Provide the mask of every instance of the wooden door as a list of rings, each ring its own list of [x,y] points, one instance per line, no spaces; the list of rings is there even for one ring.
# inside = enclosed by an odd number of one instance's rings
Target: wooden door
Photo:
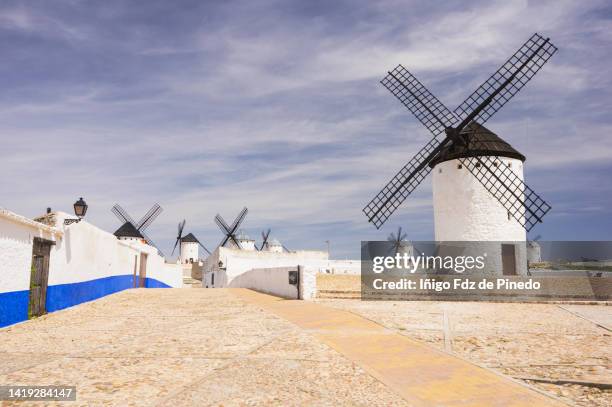
[[[139,287],[145,287],[146,277],[146,272],[147,254],[145,253],[141,253],[140,258],[139,280]]]
[[[133,278],[133,288],[137,288],[138,286],[137,272],[138,270],[138,255],[135,255],[134,258]]]
[[[49,270],[50,250],[54,242],[47,240],[35,237],[33,243],[30,289],[29,308],[29,318],[36,317],[46,313],[46,295],[48,283]]]
[[[502,244],[502,269],[503,275],[517,275],[516,269],[515,252],[515,244]]]

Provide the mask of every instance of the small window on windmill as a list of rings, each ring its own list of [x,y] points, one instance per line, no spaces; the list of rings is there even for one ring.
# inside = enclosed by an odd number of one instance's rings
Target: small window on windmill
[[[462,169],[462,164],[458,164],[457,167],[457,169]]]
[[[510,162],[508,162],[506,163],[507,167],[511,168],[512,167],[512,163]]]
[[[481,166],[480,163],[481,162],[477,162],[475,165],[476,168],[479,168]]]
[[[509,210],[507,213],[508,220],[511,220],[511,213]]]
[[[439,168],[439,173],[442,173],[442,168]]]

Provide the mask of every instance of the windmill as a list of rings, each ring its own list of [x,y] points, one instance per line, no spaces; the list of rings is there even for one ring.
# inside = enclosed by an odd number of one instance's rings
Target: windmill
[[[186,222],[184,219],[183,221],[178,223],[178,234],[173,248],[172,255],[173,255],[175,251],[177,246],[179,247],[179,257],[182,264],[187,259],[198,259],[198,246],[201,246],[210,256],[211,252],[191,233],[183,236],[183,232]],[[190,251],[185,257],[183,251]]]
[[[111,210],[117,217],[123,223],[121,227],[114,232],[114,235],[120,239],[143,239],[150,245],[156,248],[159,254],[163,256],[162,252],[155,244],[145,233],[145,231],[163,210],[160,205],[156,203],[151,208],[138,222],[135,222],[133,218],[118,204],[114,205]]]
[[[506,104],[541,68],[558,49],[549,40],[536,33],[528,40],[491,76],[452,112],[447,108],[408,71],[400,64],[380,81],[434,136],[386,185],[362,210],[378,230],[401,204],[435,167],[434,178],[434,215],[436,222],[436,240],[453,240],[446,237],[464,237],[456,240],[496,240],[486,233],[487,227],[494,221],[498,235],[504,236],[503,229],[511,219],[522,233],[517,232],[512,236],[514,240],[525,240],[525,230],[530,231],[552,207],[522,181],[522,162],[525,157],[482,125]],[[486,202],[479,207],[471,192],[487,195],[481,199]],[[464,229],[459,233],[453,232],[452,228],[461,229],[462,225],[471,227],[477,231],[473,233]],[[476,215],[478,222],[470,223],[471,216],[477,212],[483,212]],[[478,188],[471,184],[476,179]]]
[[[387,239],[393,246],[389,249],[395,254],[399,253],[401,248],[406,247],[407,243],[406,240],[407,234],[402,232],[402,228],[398,227],[397,234],[391,233]]]
[[[243,209],[235,219],[231,226],[228,226],[222,217],[218,213],[215,217],[214,220],[225,236],[219,245],[221,247],[223,247],[231,240],[237,248],[242,249],[242,247],[239,241],[236,236],[236,232],[242,222],[246,216],[248,212],[248,208],[244,207]]]
[[[262,240],[262,244],[258,250],[261,251],[266,250],[276,252],[280,252],[284,251],[288,253],[291,251],[287,248],[276,239],[270,239],[271,228],[268,228],[267,231],[261,231]]]

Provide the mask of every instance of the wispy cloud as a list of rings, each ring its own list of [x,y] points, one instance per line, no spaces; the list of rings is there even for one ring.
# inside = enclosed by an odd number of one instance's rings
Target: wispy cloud
[[[425,182],[380,232],[368,225],[360,209],[428,139],[427,131],[377,81],[399,62],[408,67],[452,109],[489,75],[535,30],[551,37],[560,50],[535,79],[487,125],[527,155],[527,182],[553,203],[553,212],[537,232],[548,238],[610,238],[610,188],[603,185],[611,168],[610,115],[611,9],[606,2],[448,2],[444,5],[392,0],[380,2],[231,2],[221,3],[148,1],[142,4],[119,1],[85,4],[69,1],[29,4],[7,1],[0,6],[0,45],[4,51],[0,74],[1,188],[0,205],[30,216],[38,215],[47,206],[65,210],[81,194],[90,202],[89,220],[111,231],[118,225],[109,209],[117,201],[137,216],[156,201],[166,209],[149,233],[164,248],[171,247],[177,222],[183,217],[204,242],[212,247],[221,238],[211,218],[219,211],[229,219],[245,205],[251,210],[244,227],[254,236],[267,226],[291,247],[323,248],[328,239],[336,256],[358,256],[359,240],[383,238],[401,223],[413,239],[428,239],[434,235],[429,181]]]

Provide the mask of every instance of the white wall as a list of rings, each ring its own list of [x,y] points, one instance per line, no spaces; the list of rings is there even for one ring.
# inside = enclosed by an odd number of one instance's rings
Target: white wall
[[[49,240],[61,239],[62,232],[45,225],[38,223],[15,214],[9,211],[0,209],[0,293],[25,290],[29,290],[30,284],[30,273],[32,262],[32,250],[34,237],[43,238]]]
[[[203,281],[203,287],[223,287],[230,286],[233,279],[250,270],[255,269],[286,267],[297,267],[297,265],[302,265],[311,269],[322,270],[328,266],[328,253],[321,251],[303,251],[276,253],[277,252],[243,250],[223,247],[218,247],[204,262],[202,267]],[[214,284],[212,284],[212,276],[214,272]],[[222,267],[218,266],[221,261]]]
[[[194,262],[199,260],[199,247],[198,243],[192,242],[180,242],[181,248],[180,259],[181,263],[188,263],[191,258]]]
[[[502,205],[474,176],[466,167],[459,169],[460,160],[451,160],[440,163],[433,168],[433,193],[435,236],[435,241],[526,241],[526,231],[514,217],[508,218],[508,212]],[[523,163],[516,159],[500,157],[504,164],[510,163],[512,171],[522,180],[523,176]]]
[[[465,166],[459,169],[460,160],[451,160],[437,164],[433,169],[433,191],[435,240],[439,242],[460,242],[464,241],[497,242],[526,242],[526,232],[523,226],[512,216],[508,217],[508,212],[504,207],[475,177]],[[491,268],[491,273],[501,274],[502,265],[501,244],[496,247],[491,247],[488,253],[487,263]],[[527,272],[527,262],[525,245],[516,245],[515,260],[517,273],[524,276]],[[518,159],[499,157],[504,165],[509,165],[514,174],[523,180],[523,163]]]

